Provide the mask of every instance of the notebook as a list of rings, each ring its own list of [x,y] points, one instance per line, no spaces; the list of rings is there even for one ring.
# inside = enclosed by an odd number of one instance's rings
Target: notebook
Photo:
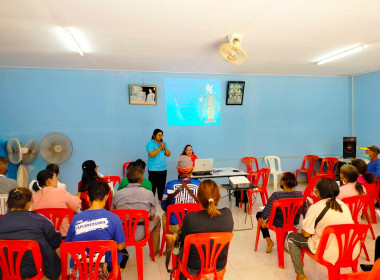
[[[195,162],[193,170],[193,175],[201,175],[212,174],[213,168],[213,159],[196,159]]]

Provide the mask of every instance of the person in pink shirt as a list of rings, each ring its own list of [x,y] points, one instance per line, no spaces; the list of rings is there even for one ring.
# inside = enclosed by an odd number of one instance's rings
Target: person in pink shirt
[[[366,194],[366,190],[362,184],[357,181],[359,176],[359,172],[357,168],[355,166],[349,165],[345,165],[340,168],[340,179],[343,183],[345,185],[343,185],[339,188],[340,192],[336,199],[338,199],[342,200],[343,198],[361,195]],[[358,216],[357,218],[360,222],[361,218],[362,211],[360,211]]]
[[[361,159],[356,159],[352,160],[351,165],[355,166],[358,170],[359,174],[359,176],[357,180],[359,183],[363,184],[367,192],[368,193],[372,193],[374,190],[376,181],[376,177],[374,174],[367,172],[367,164]]]
[[[72,195],[64,189],[57,188],[58,180],[56,174],[48,170],[43,170],[38,173],[37,178],[38,186],[36,182],[33,186],[33,190],[37,191],[33,195],[31,209],[33,210],[47,208],[67,208],[73,210],[76,214],[81,205],[81,201],[79,197]],[[62,236],[66,236],[69,226],[69,222],[67,216],[62,222],[60,230]]]

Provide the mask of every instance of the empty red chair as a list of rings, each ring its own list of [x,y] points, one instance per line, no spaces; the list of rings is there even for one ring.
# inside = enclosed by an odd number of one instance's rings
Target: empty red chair
[[[70,209],[60,208],[45,208],[41,209],[37,209],[33,211],[44,216],[52,222],[54,227],[56,231],[60,231],[62,223],[62,222],[65,218],[68,219],[68,223],[70,224],[74,216],[74,212]],[[64,242],[64,241],[65,240],[61,241]]]
[[[0,240],[0,268],[2,272],[2,280],[22,280],[20,273],[21,260],[24,255],[26,251],[31,250],[37,272],[37,275],[31,278],[27,278],[30,280],[35,280],[42,279],[44,276],[42,269],[42,258],[40,248],[38,242],[30,240]],[[6,254],[5,249],[7,249],[7,253]]]
[[[68,255],[72,258],[78,270],[80,279],[93,280],[97,280],[98,278],[99,267],[103,257],[107,251],[111,251],[112,271],[107,279],[108,280],[112,280],[121,279],[121,273],[120,273],[117,261],[117,245],[115,241],[111,240],[98,240],[96,241],[87,241],[69,242],[61,244],[60,249],[60,253],[62,269],[61,279],[68,279],[68,263],[67,265]]]
[[[276,238],[278,259],[279,267],[284,269],[284,242],[287,235],[289,231],[297,232],[297,230],[294,226],[294,221],[297,215],[301,215],[301,209],[305,202],[304,198],[287,198],[274,201],[272,206],[271,213],[269,217],[267,222],[266,227],[276,233]],[[277,209],[280,209],[282,213],[284,222],[282,228],[277,228],[273,223]],[[258,221],[256,237],[255,248],[254,250],[257,251],[258,241],[259,241],[261,225],[260,222],[262,220],[261,217]]]
[[[333,280],[340,279],[340,268],[351,267],[353,272],[357,272],[357,268],[359,256],[364,243],[369,226],[362,224],[343,224],[339,225],[335,225],[327,226],[324,230],[315,254],[313,254],[309,251],[303,248],[302,249],[302,260],[305,253],[318,263],[326,267],[328,271],[329,280]],[[332,264],[324,259],[323,257],[329,238],[335,236],[338,242],[339,252],[337,263]],[[354,250],[357,244],[361,244],[358,256],[353,256]]]
[[[136,258],[138,274],[138,279],[143,280],[143,247],[148,243],[149,247],[151,260],[155,262],[153,246],[149,230],[149,212],[145,210],[127,209],[118,209],[110,211],[119,216],[122,221],[126,240],[125,245],[128,246],[134,246],[136,253]],[[141,240],[137,241],[135,237],[135,233],[137,225],[143,223],[145,227],[145,237]]]
[[[302,166],[301,168],[296,170],[296,179],[298,179],[298,173],[301,172],[305,172],[307,177],[307,182],[309,182],[311,178],[311,174],[316,172],[316,165],[319,157],[316,155],[306,155],[303,160]]]
[[[345,274],[341,275],[341,280],[379,280],[380,278],[380,259],[378,259],[375,263],[371,271],[365,272],[360,272]]]
[[[243,166],[245,167],[246,171],[248,174],[248,180],[252,183],[254,182],[257,175],[259,171],[259,168],[257,159],[254,157],[243,157],[242,160]],[[241,208],[244,200],[244,191],[240,191],[241,198],[240,199],[240,205],[239,205]],[[253,170],[253,168],[255,165],[255,170]]]
[[[211,233],[202,233],[192,234],[185,237],[184,244],[184,248],[183,253],[182,260],[178,260],[178,268],[176,271],[175,279],[179,280],[180,272],[186,277],[191,280],[196,279],[196,280],[205,279],[223,279],[226,269],[226,267],[219,271],[216,270],[216,263],[219,256],[226,244],[230,244],[233,234],[234,233],[228,232],[213,232]],[[190,247],[191,245],[195,246],[198,251],[200,257],[201,263],[200,272],[197,276],[193,276],[188,273],[187,269],[187,265]]]
[[[320,168],[320,171],[315,173],[315,176],[326,177],[335,180],[336,178],[336,170],[338,166],[339,161],[338,158],[332,157],[326,157],[322,159],[322,160]],[[324,168],[326,165],[327,171],[324,171]]]
[[[249,213],[252,213],[253,194],[258,193],[260,193],[263,205],[265,206],[267,201],[269,197],[267,190],[267,186],[269,181],[271,168],[263,168],[261,169],[260,169],[258,174],[253,185],[257,187],[256,189],[249,189],[247,192],[249,200],[249,205],[248,210],[249,208]],[[262,180],[262,184],[260,187],[259,184],[260,178]]]
[[[363,211],[366,217],[368,222],[369,228],[371,231],[374,241],[375,237],[373,229],[371,224],[369,218],[368,214],[366,210],[366,204],[368,199],[368,195],[359,195],[357,196],[347,197],[342,199],[342,203],[343,201],[348,207],[350,211],[355,224],[359,224],[358,219],[358,218],[360,211]],[[366,256],[366,258],[369,262],[370,259],[364,242],[363,244],[363,250]]]
[[[112,192],[114,193],[114,190],[116,186],[116,184],[120,184],[121,180],[121,178],[119,176],[115,175],[107,175],[103,177],[103,180],[108,182],[108,183],[110,187]],[[112,184],[112,188],[110,184],[110,182]]]
[[[124,163],[122,169],[123,167],[123,178],[124,178],[126,174],[126,170],[131,162],[126,162]]]
[[[162,236],[161,247],[159,256],[162,256],[164,248],[166,241],[166,234],[170,234],[170,229],[169,231],[170,223],[170,218],[172,214],[176,216],[176,217],[178,221],[179,230],[182,226],[182,222],[186,213],[191,212],[196,212],[201,210],[201,205],[198,203],[184,203],[182,204],[178,204],[170,205],[167,207],[166,216],[166,224],[164,228]]]

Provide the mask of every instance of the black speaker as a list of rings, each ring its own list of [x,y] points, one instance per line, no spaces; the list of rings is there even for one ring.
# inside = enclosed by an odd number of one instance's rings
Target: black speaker
[[[356,158],[356,137],[343,137],[343,158]]]

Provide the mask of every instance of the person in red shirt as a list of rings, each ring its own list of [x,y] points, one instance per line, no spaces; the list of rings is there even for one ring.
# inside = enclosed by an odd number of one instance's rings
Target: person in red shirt
[[[97,169],[98,171],[98,167],[95,162],[96,161],[90,160],[86,160],[82,165],[83,174],[82,176],[82,180],[78,185],[78,196],[80,197],[82,201],[81,206],[81,211],[87,210],[90,207],[89,202],[88,191],[88,187],[92,182],[96,181],[100,181],[106,183],[108,186],[108,181],[104,180],[102,175],[98,174]],[[109,210],[111,205],[112,199],[112,192],[110,188],[109,187],[108,198],[108,199],[104,209]]]
[[[192,146],[188,144],[189,145],[186,145],[181,155],[184,155],[189,156],[193,163],[193,165],[194,167],[195,159],[198,159],[198,157],[194,154]]]

